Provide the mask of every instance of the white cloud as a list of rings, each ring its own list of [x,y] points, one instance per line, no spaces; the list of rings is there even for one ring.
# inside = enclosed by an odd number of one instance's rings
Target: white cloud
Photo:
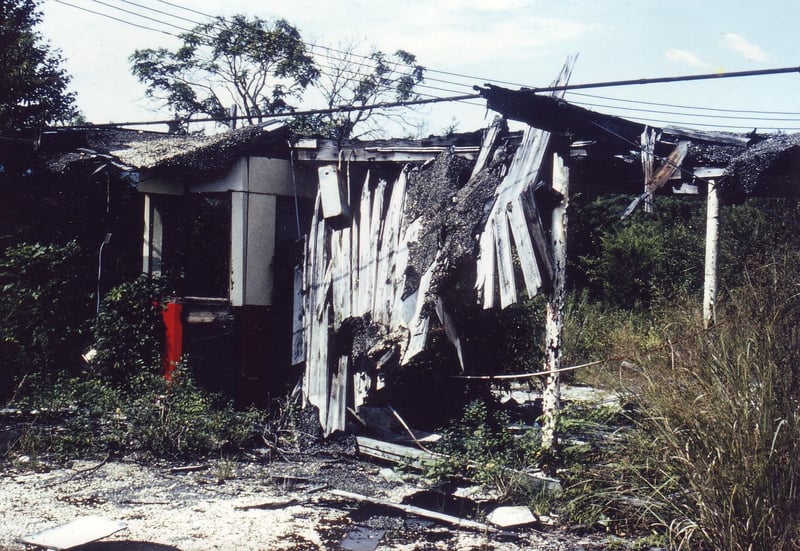
[[[720,42],[723,47],[738,54],[747,60],[761,62],[766,61],[768,57],[767,53],[758,46],[750,42],[741,35],[734,33],[724,33]]]
[[[670,61],[690,66],[696,68],[703,68],[708,67],[708,64],[704,62],[693,53],[689,51],[676,49],[669,49],[664,52],[665,58]]]
[[[511,19],[486,20],[480,25],[468,25],[459,20],[441,24],[419,22],[413,26],[386,29],[380,38],[384,49],[391,50],[390,44],[402,45],[417,55],[423,65],[435,67],[453,66],[454,62],[468,62],[472,66],[484,63],[490,63],[496,66],[512,63],[529,63],[532,58],[541,56],[574,42],[592,29],[591,25],[572,20],[524,16]]]

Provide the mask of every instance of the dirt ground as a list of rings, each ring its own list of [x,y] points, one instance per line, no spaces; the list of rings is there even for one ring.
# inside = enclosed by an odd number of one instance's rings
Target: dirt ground
[[[27,549],[17,539],[88,515],[126,522],[127,528],[99,542],[76,548],[82,551],[303,550],[330,549],[368,550],[455,549],[560,550],[603,549],[602,538],[570,536],[552,527],[545,532],[533,528],[491,533],[459,529],[374,505],[359,504],[333,495],[329,490],[338,489],[398,502],[428,494],[428,507],[432,491],[420,493],[425,484],[415,474],[389,472],[386,466],[360,460],[353,452],[319,453],[288,458],[291,460],[267,462],[256,457],[239,460],[213,460],[181,470],[169,465],[154,467],[123,461],[77,461],[65,467],[6,469],[0,475],[0,550]]]

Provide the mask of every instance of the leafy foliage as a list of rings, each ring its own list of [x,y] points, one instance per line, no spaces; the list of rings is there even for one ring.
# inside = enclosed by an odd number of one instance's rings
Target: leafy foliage
[[[415,87],[424,81],[424,68],[416,63],[416,56],[404,50],[399,50],[390,55],[376,49],[365,55],[360,53],[355,45],[349,44],[336,49],[329,49],[332,53],[328,57],[325,69],[315,83],[316,89],[322,93],[327,108],[333,110],[343,106],[359,108],[354,110],[298,116],[293,124],[297,133],[341,141],[350,138],[358,138],[378,133],[380,125],[384,125],[388,122],[403,125],[405,121],[402,113],[380,109],[380,103],[416,100]]]
[[[0,257],[0,365],[3,375],[0,379],[0,395],[6,395],[25,375],[37,373],[48,376],[62,371],[75,373],[82,363],[80,356],[88,340],[92,304],[79,247],[74,241],[64,245],[21,244],[7,248]]]
[[[256,436],[263,420],[257,411],[236,412],[230,403],[223,401],[220,396],[199,389],[184,366],[175,371],[171,381],[166,381],[163,377],[144,374],[136,379],[136,397],[126,405],[125,410],[129,425],[126,443],[126,451],[137,451],[155,457],[177,458],[194,457],[227,449],[237,450],[251,443]]]
[[[609,222],[618,219],[617,202],[607,201],[592,208],[596,212],[605,205],[605,218],[600,224],[600,231],[594,230],[595,250],[586,250],[585,244],[580,259],[589,288],[608,304],[628,308],[654,305],[659,299],[701,287],[704,225],[700,203],[664,198],[659,198],[655,217],[640,213],[623,222]]]
[[[93,367],[97,372],[120,384],[128,381],[137,373],[158,373],[163,350],[164,328],[161,318],[161,302],[167,294],[167,285],[165,281],[142,275],[137,279],[120,285],[110,290],[104,297],[94,325],[95,346],[97,354],[93,361]]]
[[[228,108],[235,105],[248,124],[261,123],[265,115],[289,111],[293,108],[290,102],[300,98],[305,88],[317,78],[319,73],[297,29],[281,18],[272,22],[255,17],[249,18],[243,14],[229,17],[218,17],[211,23],[200,25],[181,36],[183,43],[175,52],[164,48],[136,50],[130,57],[133,74],[147,86],[146,95],[160,100],[173,111],[176,120],[181,124],[196,114],[204,114],[225,124],[229,117]]]
[[[63,59],[58,50],[52,50],[35,29],[42,17],[37,8],[38,0],[0,0],[0,72],[4,82],[0,90],[0,132],[6,132],[58,122],[68,121],[78,115],[74,104],[75,94],[66,90],[71,79],[62,67]]]
[[[237,412],[217,395],[199,389],[182,366],[170,382],[157,375],[141,373],[133,377],[129,384],[134,393],[96,375],[91,375],[29,385],[29,391],[12,404],[24,412],[23,421],[10,430],[17,433],[15,439],[3,441],[5,449],[0,449],[0,454],[8,459],[25,456],[40,460],[109,455],[135,457],[141,459],[184,459],[237,451],[252,444],[259,435],[264,422],[263,415],[257,411]]]
[[[510,428],[511,423],[509,415],[488,401],[479,399],[471,402],[464,408],[463,415],[443,431],[442,439],[435,449],[447,457],[431,465],[429,474],[436,479],[457,477],[471,480],[488,486],[499,492],[502,498],[526,496],[530,490],[525,483],[525,477],[520,475],[521,470],[538,463],[541,453],[539,431],[531,430],[518,438],[513,435]]]

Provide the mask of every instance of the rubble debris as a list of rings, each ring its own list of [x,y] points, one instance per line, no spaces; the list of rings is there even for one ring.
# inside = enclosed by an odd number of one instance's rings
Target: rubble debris
[[[209,468],[209,465],[196,465],[190,465],[178,467],[169,468],[168,472],[172,474],[177,474],[189,472],[194,472],[207,469]]]
[[[487,516],[487,521],[501,528],[514,528],[526,526],[537,523],[537,518],[527,506],[500,506],[491,511]]]
[[[386,532],[385,530],[374,529],[362,526],[357,526],[350,531],[340,543],[340,549],[347,551],[374,551],[380,543]]]
[[[49,549],[60,550],[68,549],[103,539],[127,527],[126,523],[95,516],[87,516],[75,520],[69,523],[34,534],[21,537],[19,541],[25,544],[32,545]]]
[[[443,459],[444,456],[428,451],[416,448],[382,441],[362,436],[356,437],[359,453],[366,456],[395,463],[407,464],[416,468],[423,469],[435,461]]]
[[[433,511],[419,507],[367,496],[341,490],[331,490],[331,494],[346,499],[364,503],[369,503],[401,511],[409,514],[440,521],[449,524],[462,528],[473,529],[488,532],[496,531],[496,529],[486,524]]]

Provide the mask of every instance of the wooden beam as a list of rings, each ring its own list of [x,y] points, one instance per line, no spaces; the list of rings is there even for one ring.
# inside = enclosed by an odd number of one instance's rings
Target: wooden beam
[[[689,145],[689,141],[680,141],[654,174],[645,187],[645,191],[632,202],[625,211],[621,218],[624,219],[631,215],[641,202],[644,201],[656,191],[665,185],[668,180],[680,169],[680,166],[688,153]]]
[[[447,523],[462,528],[467,528],[487,532],[493,532],[498,530],[486,524],[433,511],[419,507],[366,496],[341,490],[330,490],[330,493],[338,497],[355,501],[374,504],[401,511],[406,513]]]
[[[470,178],[473,178],[487,166],[491,155],[496,145],[498,139],[503,132],[507,130],[507,125],[501,116],[495,116],[494,120],[487,130],[484,136],[481,147],[474,165]]]
[[[425,469],[437,460],[442,460],[444,456],[420,449],[396,444],[358,435],[356,438],[359,453],[366,456],[394,463],[409,464],[420,469]]]
[[[398,163],[426,161],[434,158],[442,152],[450,151],[471,160],[478,156],[480,149],[480,145],[454,145],[443,138],[437,144],[429,145],[423,145],[412,140],[395,140],[380,142],[369,142],[357,144],[344,144],[340,146],[334,141],[322,140],[306,144],[313,147],[297,147],[295,151],[297,160],[306,162],[337,163],[343,158],[351,162],[373,162],[377,161]]]
[[[545,368],[549,373],[546,377],[542,396],[543,406],[542,447],[547,450],[555,444],[556,429],[560,408],[560,372],[562,357],[562,340],[564,313],[566,296],[567,244],[567,228],[568,220],[567,211],[569,200],[569,171],[562,156],[556,153],[553,159],[552,188],[563,196],[560,202],[553,210],[551,230],[554,270],[552,295],[547,305],[546,320],[546,335]]]
[[[703,304],[703,317],[705,328],[709,327],[716,323],[717,271],[718,241],[719,237],[719,201],[717,181],[713,179],[708,179],[705,260]]]

